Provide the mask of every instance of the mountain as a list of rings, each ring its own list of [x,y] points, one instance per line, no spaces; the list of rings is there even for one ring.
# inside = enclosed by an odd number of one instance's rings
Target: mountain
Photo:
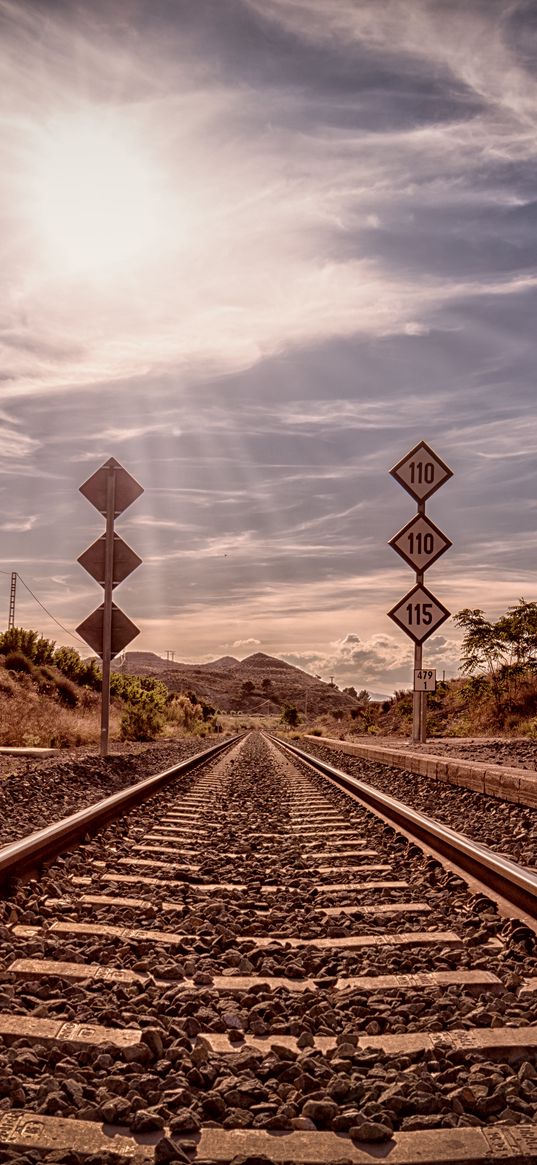
[[[284,704],[294,704],[299,710],[313,716],[323,712],[348,711],[356,706],[356,700],[328,684],[280,659],[258,652],[240,661],[228,656],[203,664],[189,664],[164,660],[153,652],[126,652],[121,665],[116,663],[117,670],[134,675],[156,675],[167,684],[170,691],[192,692],[221,711],[229,711],[277,713]]]
[[[209,668],[211,670],[218,670],[227,671],[239,665],[239,661],[235,657],[227,656],[223,656],[216,660],[200,666]]]

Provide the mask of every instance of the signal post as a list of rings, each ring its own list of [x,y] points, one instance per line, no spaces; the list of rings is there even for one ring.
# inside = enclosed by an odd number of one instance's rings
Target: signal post
[[[427,516],[425,510],[426,501],[453,475],[451,470],[425,441],[421,441],[390,470],[391,475],[417,501],[417,513],[389,542],[393,548],[415,572],[415,586],[387,613],[414,642],[413,725],[413,740],[420,743],[426,741],[426,692],[435,689],[436,673],[431,669],[423,670],[423,644],[442,624],[449,616],[450,612],[424,585],[424,573],[451,546],[451,542]]]

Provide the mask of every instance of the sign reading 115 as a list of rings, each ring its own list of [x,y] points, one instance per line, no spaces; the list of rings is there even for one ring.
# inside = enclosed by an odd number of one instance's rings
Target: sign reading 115
[[[429,626],[432,622],[433,602],[417,602],[415,603],[409,603],[406,608],[407,616],[407,623],[408,627],[425,625],[423,626]]]

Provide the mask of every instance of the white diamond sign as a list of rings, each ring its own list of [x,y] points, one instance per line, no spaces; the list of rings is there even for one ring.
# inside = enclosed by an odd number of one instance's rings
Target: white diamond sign
[[[425,441],[421,441],[399,462],[390,471],[391,475],[419,502],[423,502],[435,492],[453,475],[452,471],[430,447]]]
[[[387,614],[393,619],[403,631],[413,639],[416,644],[421,644],[443,624],[450,614],[440,601],[434,597],[430,591],[419,583]]]
[[[416,572],[422,573],[429,567],[453,544],[430,519],[423,514],[417,514],[391,539],[389,544]]]

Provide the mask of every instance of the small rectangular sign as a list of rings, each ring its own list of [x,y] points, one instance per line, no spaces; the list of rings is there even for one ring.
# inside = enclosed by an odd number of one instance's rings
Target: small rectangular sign
[[[420,669],[414,671],[414,691],[436,691],[436,669]]]

